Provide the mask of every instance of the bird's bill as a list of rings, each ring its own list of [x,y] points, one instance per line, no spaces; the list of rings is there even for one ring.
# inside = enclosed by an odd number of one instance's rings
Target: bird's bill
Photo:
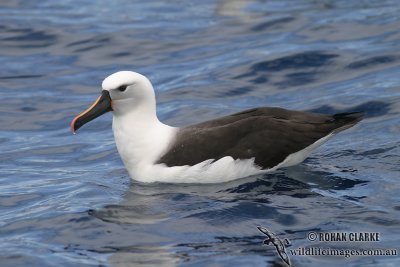
[[[78,115],[72,120],[71,125],[71,130],[74,135],[76,131],[85,124],[107,112],[112,111],[112,103],[109,92],[107,90],[103,90],[101,96],[99,96],[95,102],[86,110]]]

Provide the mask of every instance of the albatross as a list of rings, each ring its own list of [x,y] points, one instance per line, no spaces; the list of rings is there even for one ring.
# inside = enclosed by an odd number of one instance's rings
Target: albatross
[[[314,150],[337,133],[353,126],[362,119],[362,113],[358,112],[329,115],[283,109],[276,107],[266,107],[254,108],[200,123],[178,128],[164,124],[157,118],[155,92],[149,79],[139,73],[128,71],[119,71],[103,79],[101,94],[89,108],[75,117],[70,124],[73,134],[85,124],[105,113],[111,111],[113,115],[112,127],[117,149],[129,174],[133,179],[143,182],[194,183],[214,183],[223,182],[243,177],[274,171],[279,168],[292,166],[301,163]]]

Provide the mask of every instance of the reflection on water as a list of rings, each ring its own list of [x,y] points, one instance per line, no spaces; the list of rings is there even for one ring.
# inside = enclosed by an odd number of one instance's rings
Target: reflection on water
[[[1,31],[0,112],[0,210],[1,266],[283,266],[273,248],[260,245],[264,238],[255,227],[263,225],[282,238],[291,240],[293,248],[314,245],[305,238],[309,231],[354,231],[379,232],[382,237],[379,247],[396,248],[400,242],[398,180],[400,147],[399,142],[400,85],[399,67],[399,6],[396,1],[281,1],[209,0],[196,3],[189,1],[129,1],[125,0],[92,2],[79,0],[33,2],[13,0],[0,4]],[[101,80],[112,72],[123,69],[139,71],[150,77],[157,92],[159,118],[172,125],[183,125],[257,106],[276,106],[326,113],[364,111],[367,118],[356,127],[333,138],[301,165],[262,176],[249,177],[226,183],[209,185],[147,184],[131,181],[116,151],[111,130],[111,114],[100,117],[74,137],[69,131],[69,123],[75,114],[92,103],[99,93]],[[329,258],[291,256],[294,266],[344,265],[357,266],[393,265],[397,259],[388,257]],[[369,244],[343,244],[348,248],[360,248]]]

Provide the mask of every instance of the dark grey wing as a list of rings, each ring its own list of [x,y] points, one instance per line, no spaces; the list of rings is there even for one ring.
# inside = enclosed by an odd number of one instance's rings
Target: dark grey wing
[[[273,243],[279,255],[285,263],[287,263],[290,267],[290,260],[286,252],[285,246],[284,245],[282,241],[273,233],[267,229],[263,227],[257,227],[259,231],[268,236],[270,238],[266,240],[262,243],[269,245],[267,244]],[[288,239],[284,239],[287,241],[288,243]]]
[[[322,122],[326,119],[320,116],[322,115],[308,112],[297,111],[287,110],[282,108],[272,107],[263,107],[261,108],[253,108],[229,115],[215,119],[189,126],[190,127],[203,128],[207,128],[221,126],[235,122],[244,119],[252,117],[267,117],[272,118],[289,120],[294,121],[303,121],[306,119],[311,120],[316,122],[318,121]]]
[[[275,244],[276,249],[279,255],[285,263],[286,263],[290,266],[291,265],[289,257],[286,252],[286,250],[282,242],[279,242]]]
[[[275,238],[275,234],[270,231],[267,229],[263,227],[258,226],[258,228],[257,226],[258,230],[267,236],[271,239]]]
[[[290,111],[278,108],[260,108],[245,111],[180,129],[174,141],[170,146],[168,150],[157,162],[172,166],[194,165],[209,159],[217,160],[229,155],[235,159],[247,159],[254,158],[257,165],[265,169],[271,168],[279,164],[289,155],[301,150],[330,133],[355,121],[355,118],[350,118],[344,115],[331,116],[297,111]]]

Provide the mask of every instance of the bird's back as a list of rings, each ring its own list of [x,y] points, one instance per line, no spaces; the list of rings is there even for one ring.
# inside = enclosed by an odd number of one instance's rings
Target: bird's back
[[[168,152],[159,159],[157,163],[163,163],[170,166],[194,165],[203,161],[211,159],[217,160],[230,155],[234,159],[255,159],[255,163],[263,169],[270,169],[281,163],[290,155],[308,147],[325,136],[349,128],[362,119],[362,113],[344,113],[332,115],[325,115],[307,112],[286,110],[281,108],[254,108],[212,120],[193,125],[180,129],[175,139],[170,145]]]

